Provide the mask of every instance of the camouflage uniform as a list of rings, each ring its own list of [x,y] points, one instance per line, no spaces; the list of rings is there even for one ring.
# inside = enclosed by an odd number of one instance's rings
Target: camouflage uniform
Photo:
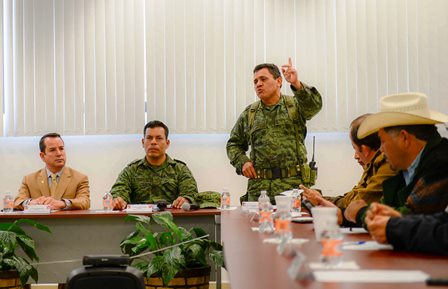
[[[302,182],[300,172],[293,172],[296,166],[307,162],[306,149],[304,142],[306,134],[306,122],[319,112],[322,106],[322,100],[320,94],[314,87],[310,87],[302,83],[302,89],[298,91],[291,85],[294,95],[293,100],[298,111],[296,120],[292,120],[288,112],[285,101],[285,96],[281,96],[280,101],[275,105],[269,107],[260,102],[254,116],[253,123],[249,126],[249,114],[253,105],[248,106],[241,114],[231,132],[227,145],[227,154],[231,163],[236,169],[237,174],[242,174],[242,166],[251,159],[257,173],[257,179],[248,179],[247,195],[240,200],[257,200],[261,190],[266,190],[273,201],[273,197],[283,191],[298,187]],[[273,170],[281,171],[281,177],[275,178],[266,173]],[[250,159],[246,153],[251,145]]]
[[[194,202],[194,195],[198,193],[196,182],[191,172],[188,168],[186,164],[176,159],[171,159],[168,155],[166,160],[160,167],[151,166],[145,156],[143,159],[137,160],[131,163],[125,168],[121,172],[111,190],[113,197],[122,197],[128,203],[140,204],[143,203],[153,203],[162,199],[172,203],[178,196],[186,197],[190,202]]]

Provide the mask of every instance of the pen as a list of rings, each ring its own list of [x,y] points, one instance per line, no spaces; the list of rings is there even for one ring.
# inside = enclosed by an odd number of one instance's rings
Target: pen
[[[448,278],[434,278],[432,277],[428,279],[427,278],[426,283],[427,285],[438,286],[443,286],[448,285]]]
[[[343,245],[359,245],[364,244],[367,242],[365,241],[357,241],[355,242],[344,242]]]

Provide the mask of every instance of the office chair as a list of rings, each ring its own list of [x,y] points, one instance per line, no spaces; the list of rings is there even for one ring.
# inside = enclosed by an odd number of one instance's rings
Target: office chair
[[[123,256],[85,256],[83,259],[83,263],[84,267],[78,268],[72,271],[67,279],[66,289],[145,289],[143,274],[138,269],[128,266],[130,262],[129,257]]]

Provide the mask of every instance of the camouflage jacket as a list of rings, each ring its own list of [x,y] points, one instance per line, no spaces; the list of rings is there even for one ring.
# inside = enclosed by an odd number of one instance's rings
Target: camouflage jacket
[[[319,112],[322,106],[322,98],[316,88],[308,86],[302,83],[303,88],[298,91],[291,85],[291,88],[294,93],[295,106],[298,111],[296,120],[291,119],[283,96],[276,105],[267,107],[261,101],[255,114],[253,124],[249,126],[249,113],[251,108],[251,104],[242,112],[231,132],[230,137],[227,143],[227,154],[231,164],[235,167],[238,174],[242,174],[242,167],[247,161],[251,160],[256,168],[272,168],[279,167],[283,168],[303,163],[307,161],[306,150],[304,143],[306,132],[306,121],[310,119]],[[248,192],[254,192],[263,189],[267,190],[269,195],[274,195],[279,192],[296,187],[300,184],[300,177],[271,180],[250,179],[248,185]],[[250,158],[245,154],[251,146]],[[278,188],[273,188],[273,183],[277,183],[281,186]],[[299,143],[297,143],[297,137],[296,130],[298,131]],[[289,183],[283,187],[281,183]]]
[[[178,196],[186,197],[190,202],[194,201],[194,195],[198,193],[196,181],[185,163],[171,158],[167,155],[166,161],[159,167],[152,166],[147,162],[146,157],[131,163],[125,168],[121,172],[111,190],[113,197],[122,197],[128,203],[140,204],[143,203],[153,203],[162,199],[172,203]]]

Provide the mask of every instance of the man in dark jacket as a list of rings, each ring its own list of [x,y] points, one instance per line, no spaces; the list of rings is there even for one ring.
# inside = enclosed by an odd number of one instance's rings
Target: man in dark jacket
[[[448,255],[448,205],[445,210],[446,211],[431,215],[413,215],[403,216],[397,211],[385,205],[373,203],[367,212],[365,221],[368,227],[370,233],[374,239],[380,243],[390,243],[396,250],[405,251],[439,254]]]
[[[440,137],[435,124],[448,122],[448,116],[428,109],[426,94],[409,93],[388,96],[381,98],[381,111],[366,118],[360,126],[357,137],[364,137],[377,131],[381,141],[381,150],[386,156],[388,162],[392,168],[399,170],[397,175],[388,179],[383,182],[383,196],[382,203],[392,207],[402,214],[431,214],[443,211],[448,204],[448,139]],[[352,202],[345,212],[345,217],[350,220],[362,223],[368,208],[366,204]],[[358,213],[350,215],[352,208],[358,209]]]

